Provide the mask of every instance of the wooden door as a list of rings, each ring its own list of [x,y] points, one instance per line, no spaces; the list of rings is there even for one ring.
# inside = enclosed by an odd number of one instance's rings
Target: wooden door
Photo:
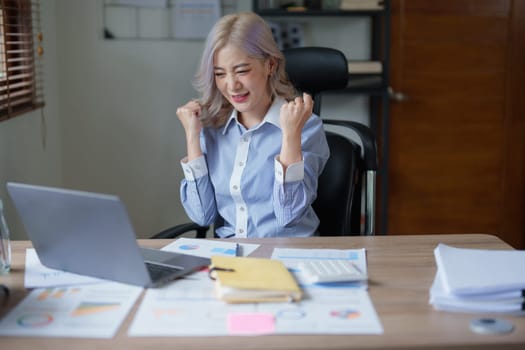
[[[488,233],[497,235],[516,248],[525,248],[525,0],[392,0],[391,63],[391,85],[395,91],[406,95],[406,101],[391,103],[389,155],[390,159],[387,228],[388,234],[453,233]]]

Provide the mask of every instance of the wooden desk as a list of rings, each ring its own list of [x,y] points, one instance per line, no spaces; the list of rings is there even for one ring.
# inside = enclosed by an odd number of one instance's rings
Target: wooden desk
[[[0,337],[1,349],[52,349],[67,348],[96,350],[139,349],[258,349],[454,349],[525,349],[525,317],[500,316],[514,323],[516,329],[508,335],[479,335],[469,331],[469,320],[480,315],[453,313],[436,311],[428,304],[429,290],[436,271],[433,250],[440,241],[458,247],[492,249],[512,249],[505,243],[492,235],[465,235],[385,236],[363,237],[342,237],[239,240],[237,241],[263,244],[255,251],[254,256],[269,257],[274,247],[319,248],[334,248],[341,249],[366,248],[370,278],[369,293],[384,328],[384,335],[342,335],[332,336],[314,335],[310,336],[290,335],[242,337],[195,337],[133,338],[127,336],[127,331],[139,303],[134,308],[115,337],[109,340]],[[13,269],[10,275],[1,277],[1,282],[10,286],[12,294],[7,304],[0,306],[0,315],[4,314],[28,293],[23,287],[24,249],[31,246],[29,242],[16,241],[12,243],[13,253]],[[170,240],[141,240],[139,244],[154,247],[161,247],[168,244]]]

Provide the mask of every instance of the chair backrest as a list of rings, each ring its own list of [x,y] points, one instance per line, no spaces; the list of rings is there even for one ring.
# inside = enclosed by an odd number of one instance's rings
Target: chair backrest
[[[375,210],[375,173],[377,169],[377,151],[375,135],[369,127],[360,123],[352,121],[323,119],[324,124],[336,125],[340,129],[349,128],[358,136],[361,145],[343,135],[336,132],[327,131],[327,139],[331,154],[318,183],[318,194],[313,206],[320,220],[319,233],[326,236],[341,235],[352,235],[365,234],[370,235],[374,233]],[[286,61],[286,71],[291,81],[298,90],[312,94],[315,102],[314,112],[320,116],[324,116],[321,112],[321,97],[323,92],[330,90],[340,90],[346,87],[348,80],[348,66],[346,58],[343,53],[336,49],[319,47],[304,47],[284,50]],[[362,208],[362,197],[365,201],[364,210]]]
[[[287,49],[283,51],[286,59],[285,68],[289,78],[297,90],[311,94],[315,101],[314,108],[314,113],[320,115],[322,92],[330,90],[340,90],[346,87],[348,80],[348,64],[346,58],[342,52],[336,49],[321,47],[301,47],[299,48]]]
[[[356,224],[355,219],[352,215],[352,205],[355,205],[354,200],[354,194],[356,190],[358,175],[356,171],[359,167],[360,147],[347,138],[339,134],[327,131],[327,139],[330,150],[330,157],[318,181],[318,190],[317,197],[313,205],[314,210],[320,219],[320,224],[318,230],[321,235],[343,235],[355,231]],[[348,174],[348,176],[341,176],[341,174]]]

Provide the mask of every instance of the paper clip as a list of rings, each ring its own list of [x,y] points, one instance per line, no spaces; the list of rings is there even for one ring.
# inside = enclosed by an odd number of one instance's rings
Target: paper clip
[[[208,277],[213,280],[216,280],[216,278],[215,274],[212,274],[216,271],[233,272],[235,272],[235,270],[230,268],[225,268],[215,267],[211,266],[208,272]]]

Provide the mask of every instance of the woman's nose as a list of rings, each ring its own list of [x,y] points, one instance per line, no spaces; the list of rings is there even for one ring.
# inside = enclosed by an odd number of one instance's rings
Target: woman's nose
[[[232,90],[233,90],[239,87],[240,84],[238,79],[237,78],[234,74],[230,74],[232,75],[229,75],[227,80],[228,88]]]

